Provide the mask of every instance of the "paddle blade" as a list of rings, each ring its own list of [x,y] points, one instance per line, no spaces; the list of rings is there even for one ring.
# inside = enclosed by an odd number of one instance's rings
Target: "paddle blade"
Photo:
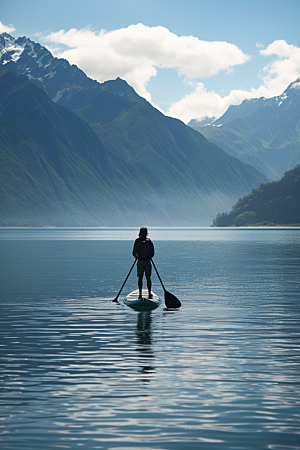
[[[166,291],[164,291],[165,295],[165,304],[167,308],[177,308],[181,307],[181,303],[178,299],[177,297],[170,293]]]

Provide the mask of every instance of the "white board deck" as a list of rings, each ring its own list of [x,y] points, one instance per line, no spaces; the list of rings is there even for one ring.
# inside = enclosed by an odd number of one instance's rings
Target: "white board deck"
[[[161,300],[155,293],[151,292],[152,296],[152,299],[148,299],[148,290],[142,290],[142,296],[140,299],[139,294],[139,290],[136,290],[132,292],[124,299],[124,304],[138,311],[146,311],[155,309],[161,304]]]

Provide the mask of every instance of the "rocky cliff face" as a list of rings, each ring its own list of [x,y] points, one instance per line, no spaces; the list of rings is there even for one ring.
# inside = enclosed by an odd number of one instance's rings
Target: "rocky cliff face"
[[[286,170],[290,170],[300,163],[300,78],[290,84],[283,94],[269,99],[265,98],[246,100],[239,106],[231,106],[222,117],[216,120],[199,123],[192,121],[190,125],[227,152],[245,162],[251,164],[263,173],[271,180],[279,179]]]

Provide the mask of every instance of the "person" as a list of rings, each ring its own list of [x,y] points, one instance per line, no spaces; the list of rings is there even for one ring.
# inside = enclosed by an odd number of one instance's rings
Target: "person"
[[[148,237],[147,239],[148,231],[146,227],[141,227],[139,233],[139,237],[135,240],[132,255],[138,259],[137,266],[138,285],[139,291],[139,297],[142,297],[143,276],[145,272],[147,282],[148,294],[148,298],[150,299],[152,298],[151,289],[151,259],[154,255],[154,246],[151,240]]]

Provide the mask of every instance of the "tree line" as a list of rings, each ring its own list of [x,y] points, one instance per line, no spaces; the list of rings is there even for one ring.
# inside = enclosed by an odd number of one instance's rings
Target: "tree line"
[[[254,190],[248,195],[238,201],[233,207],[232,211],[219,214],[213,222],[213,226],[219,227],[240,226],[261,226],[284,225],[300,225],[300,165],[297,165],[295,168],[285,173],[281,180],[261,185],[258,189]]]

